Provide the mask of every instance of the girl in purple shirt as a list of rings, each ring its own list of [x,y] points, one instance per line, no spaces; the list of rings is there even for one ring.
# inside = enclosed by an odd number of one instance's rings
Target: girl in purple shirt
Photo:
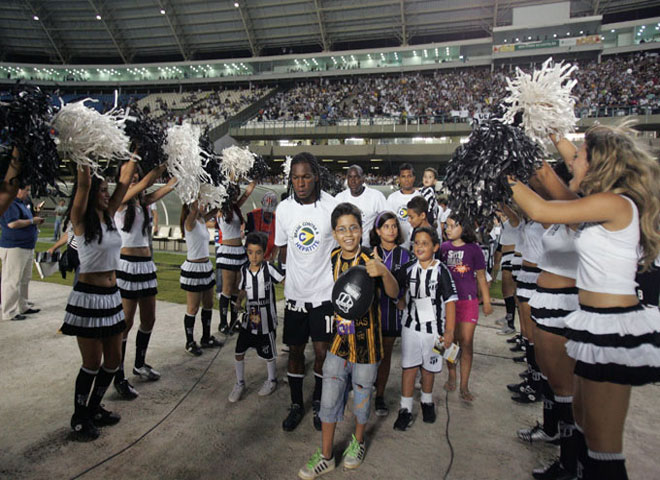
[[[440,250],[441,261],[447,265],[453,278],[459,299],[456,303],[456,323],[455,340],[461,348],[460,361],[460,395],[462,400],[469,402],[473,400],[473,396],[469,390],[468,385],[473,356],[473,342],[474,334],[479,315],[478,285],[483,303],[483,311],[486,316],[492,313],[489,291],[485,273],[486,266],[484,257],[480,247],[476,242],[476,236],[474,230],[468,225],[463,225],[457,214],[452,214],[447,220],[445,226],[448,241],[443,243]],[[456,365],[448,362],[448,380],[444,386],[446,390],[451,391],[456,390]]]

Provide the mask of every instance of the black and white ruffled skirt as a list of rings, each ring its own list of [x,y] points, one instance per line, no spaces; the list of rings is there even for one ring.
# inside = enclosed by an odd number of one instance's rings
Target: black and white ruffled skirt
[[[227,245],[220,245],[217,250],[216,255],[216,268],[227,270],[238,271],[243,264],[248,261],[245,247],[241,245],[237,246]]]
[[[576,361],[575,374],[589,380],[637,386],[660,381],[660,310],[656,307],[645,307],[640,304],[632,307],[597,308],[580,305],[580,309],[566,317],[567,354]]]
[[[541,271],[538,267],[533,267],[522,265],[521,269],[516,278],[517,286],[516,294],[519,300],[523,302],[528,302],[536,288],[536,282]]]
[[[108,287],[102,287],[89,284],[78,281],[69,295],[64,322],[61,328],[62,334],[90,338],[101,338],[110,337],[123,332],[126,326],[120,293],[118,286]]]
[[[213,287],[216,282],[213,267],[210,261],[202,262],[191,262],[187,260],[181,265],[180,278],[180,285],[183,290],[194,292],[200,292],[205,291]]]
[[[153,261],[150,257],[146,257],[125,255],[120,255],[119,267],[116,272],[117,282],[122,298],[133,299],[154,296],[157,294],[157,277],[156,273],[157,269]]]
[[[529,305],[531,309],[531,317],[538,327],[544,330],[557,335],[565,335],[566,317],[579,308],[578,290],[577,287],[560,288],[545,288],[537,286],[529,300]]]
[[[501,264],[501,270],[504,271],[513,271],[513,268],[512,261],[515,257],[514,251],[508,251],[510,252],[506,252],[502,253]]]

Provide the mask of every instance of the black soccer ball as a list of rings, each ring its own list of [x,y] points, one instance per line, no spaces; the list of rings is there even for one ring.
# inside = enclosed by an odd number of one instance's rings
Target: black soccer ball
[[[335,313],[343,318],[350,320],[356,320],[362,318],[368,311],[373,301],[375,288],[374,279],[369,276],[364,266],[359,265],[350,268],[339,276],[334,285],[332,292],[332,302]]]

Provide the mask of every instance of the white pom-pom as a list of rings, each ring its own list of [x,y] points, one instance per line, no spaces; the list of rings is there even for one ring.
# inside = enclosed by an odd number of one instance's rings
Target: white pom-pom
[[[199,196],[200,203],[205,207],[207,207],[211,209],[216,208],[220,209],[227,197],[227,193],[225,185],[215,185],[208,183],[202,183],[200,187]]]
[[[285,156],[285,161],[282,166],[285,178],[285,183],[287,183],[290,175],[291,168],[292,156]]]
[[[183,203],[187,204],[197,200],[202,182],[209,182],[210,178],[203,168],[202,157],[202,151],[199,145],[199,140],[201,133],[200,127],[185,123],[170,127],[167,131],[167,138],[164,150],[168,159],[168,172],[178,180],[174,188]]]
[[[63,158],[68,158],[79,165],[89,166],[94,174],[103,167],[97,162],[104,160],[109,162],[115,160],[123,161],[131,158],[130,141],[124,130],[124,124],[128,116],[121,110],[115,108],[105,114],[101,114],[93,108],[85,107],[84,102],[97,100],[85,99],[80,101],[63,105],[55,115],[52,122],[58,136],[57,149]]]
[[[223,174],[233,181],[237,181],[248,173],[251,169],[254,163],[254,155],[250,152],[248,148],[241,148],[237,146],[231,146],[222,150],[222,162],[221,167]]]
[[[510,94],[502,100],[507,105],[507,110],[502,119],[505,123],[513,124],[515,115],[519,112],[523,113],[522,127],[527,135],[536,141],[545,149],[548,142],[550,133],[562,137],[569,133],[574,131],[577,120],[574,110],[575,106],[575,99],[570,93],[578,80],[571,80],[570,76],[578,68],[568,63],[552,64],[552,58],[548,58],[542,65],[541,70],[535,70],[531,75],[523,72],[517,68],[514,80],[507,78],[507,90]]]

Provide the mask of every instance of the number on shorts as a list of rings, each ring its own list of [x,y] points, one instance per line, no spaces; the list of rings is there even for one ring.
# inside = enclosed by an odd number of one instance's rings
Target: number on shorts
[[[333,316],[331,315],[325,315],[326,329],[326,333],[332,333],[332,328]]]

